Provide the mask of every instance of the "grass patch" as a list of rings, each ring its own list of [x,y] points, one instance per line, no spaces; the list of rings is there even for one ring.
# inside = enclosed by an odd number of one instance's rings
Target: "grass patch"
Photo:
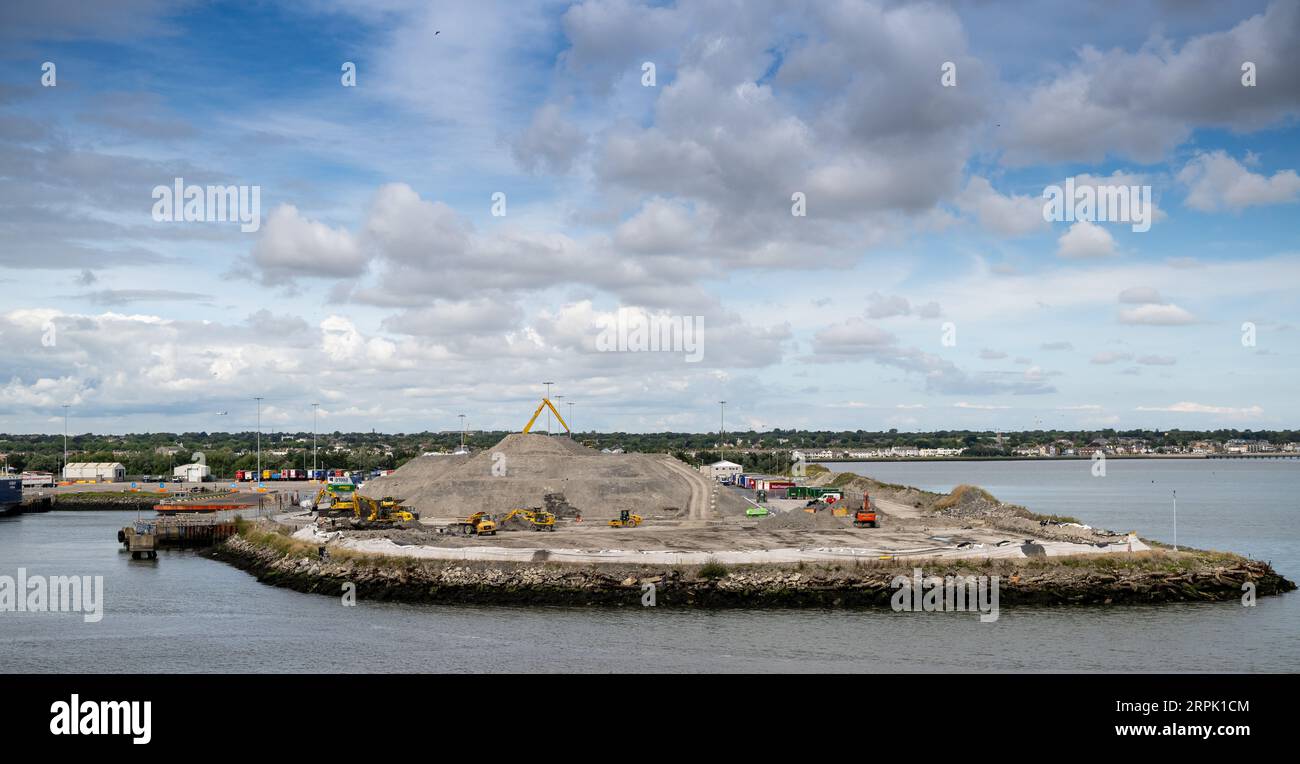
[[[729,568],[714,558],[709,558],[697,571],[697,577],[705,579],[717,579],[725,577],[729,572]]]

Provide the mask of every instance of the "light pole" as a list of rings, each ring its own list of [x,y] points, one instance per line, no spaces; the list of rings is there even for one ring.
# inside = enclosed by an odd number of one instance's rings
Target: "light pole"
[[[67,480],[67,433],[68,413],[69,405],[66,404],[61,406],[64,410],[64,429],[63,478]]]
[[[548,437],[551,433],[551,417],[550,408],[548,404],[547,411],[547,425]],[[549,405],[550,398],[551,386],[555,383],[550,381],[542,383],[547,387],[546,399]]]
[[[570,414],[570,419],[568,420],[569,434],[570,440],[573,436],[573,421],[572,408],[574,404],[572,401],[568,401],[567,404]]]
[[[461,450],[464,451],[465,449],[466,425],[465,427],[465,416],[463,413],[458,415],[461,421],[462,432],[461,435]]]
[[[724,400],[719,402],[720,404],[720,440],[719,442],[720,450],[719,457],[721,461],[725,456],[725,407],[726,401]]]
[[[312,470],[311,479],[316,480],[317,462],[318,451],[317,440],[317,416],[319,403],[313,403],[313,449]]]
[[[1174,542],[1173,544],[1174,552],[1178,552],[1177,535],[1177,519],[1176,496],[1176,489],[1172,491],[1173,495],[1173,520]]]
[[[261,397],[254,397],[257,404],[257,469],[256,478],[259,483],[262,479],[262,472],[260,456],[260,402],[264,399]]]

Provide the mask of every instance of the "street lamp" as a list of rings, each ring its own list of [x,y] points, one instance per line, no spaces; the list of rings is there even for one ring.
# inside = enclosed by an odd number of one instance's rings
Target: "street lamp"
[[[570,440],[573,436],[573,421],[572,408],[574,404],[572,401],[568,401],[567,405],[569,408],[570,415],[570,419],[568,420],[569,434]]]
[[[317,442],[317,414],[320,403],[312,403],[313,411],[313,448],[312,471],[311,477],[313,481],[316,479],[318,449]]]
[[[68,462],[67,455],[67,435],[68,413],[69,405],[66,404],[61,406],[64,410],[64,431],[63,476],[66,481],[68,474],[68,470],[67,466]]]
[[[462,432],[461,435],[461,450],[464,451],[465,449],[465,441],[466,433],[465,420],[465,416],[463,413],[458,415],[461,421]]]
[[[720,403],[720,439],[719,444],[720,448],[719,457],[721,461],[725,456],[725,408],[726,400],[718,402]]]
[[[254,397],[257,404],[257,467],[256,480],[260,482],[262,479],[262,472],[260,456],[260,404],[263,399],[262,397]]]

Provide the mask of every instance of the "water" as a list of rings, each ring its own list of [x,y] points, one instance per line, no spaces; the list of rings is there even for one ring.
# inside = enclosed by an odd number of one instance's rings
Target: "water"
[[[0,574],[13,576],[20,565],[33,575],[104,575],[106,606],[102,622],[86,624],[78,614],[0,613],[0,672],[326,672],[515,671],[540,672],[865,671],[1300,671],[1300,595],[1260,599],[1255,609],[1233,603],[1074,609],[1004,608],[998,623],[982,624],[971,614],[811,611],[700,611],[420,606],[364,602],[344,608],[339,599],[264,586],[239,570],[188,552],[161,552],[158,562],[132,561],[115,541],[116,529],[134,519],[134,512],[56,512],[0,520]],[[983,482],[995,495],[1043,511],[1074,515],[1091,524],[1136,530],[1165,539],[1172,524],[1159,492],[1175,484],[1179,493],[1179,536],[1182,543],[1230,549],[1269,559],[1292,579],[1300,575],[1294,517],[1300,463],[1122,462],[1111,460],[1106,478],[1092,479],[1086,463],[965,463],[871,464],[852,467],[881,479],[943,490],[961,482]]]

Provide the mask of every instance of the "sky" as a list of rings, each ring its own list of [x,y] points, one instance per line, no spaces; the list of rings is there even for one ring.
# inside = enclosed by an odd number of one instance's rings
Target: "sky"
[[[469,429],[521,429],[551,381],[556,401],[578,431],[717,430],[725,399],[727,429],[1260,429],[1296,427],[1300,266],[1300,4],[1292,2],[898,3],[866,0],[639,2],[196,2],[144,0],[89,4],[57,0],[0,5],[0,433],[62,432],[65,405],[73,432],[252,430],[260,410],[263,429],[309,431],[316,402],[320,430],[404,432]],[[1045,215],[1045,191],[1071,187],[1150,194],[1148,225],[1116,214]],[[183,186],[232,186],[257,195],[256,218],[201,204],[196,219],[168,220],[159,200],[180,178]],[[619,317],[699,330],[653,352],[610,341]]]

